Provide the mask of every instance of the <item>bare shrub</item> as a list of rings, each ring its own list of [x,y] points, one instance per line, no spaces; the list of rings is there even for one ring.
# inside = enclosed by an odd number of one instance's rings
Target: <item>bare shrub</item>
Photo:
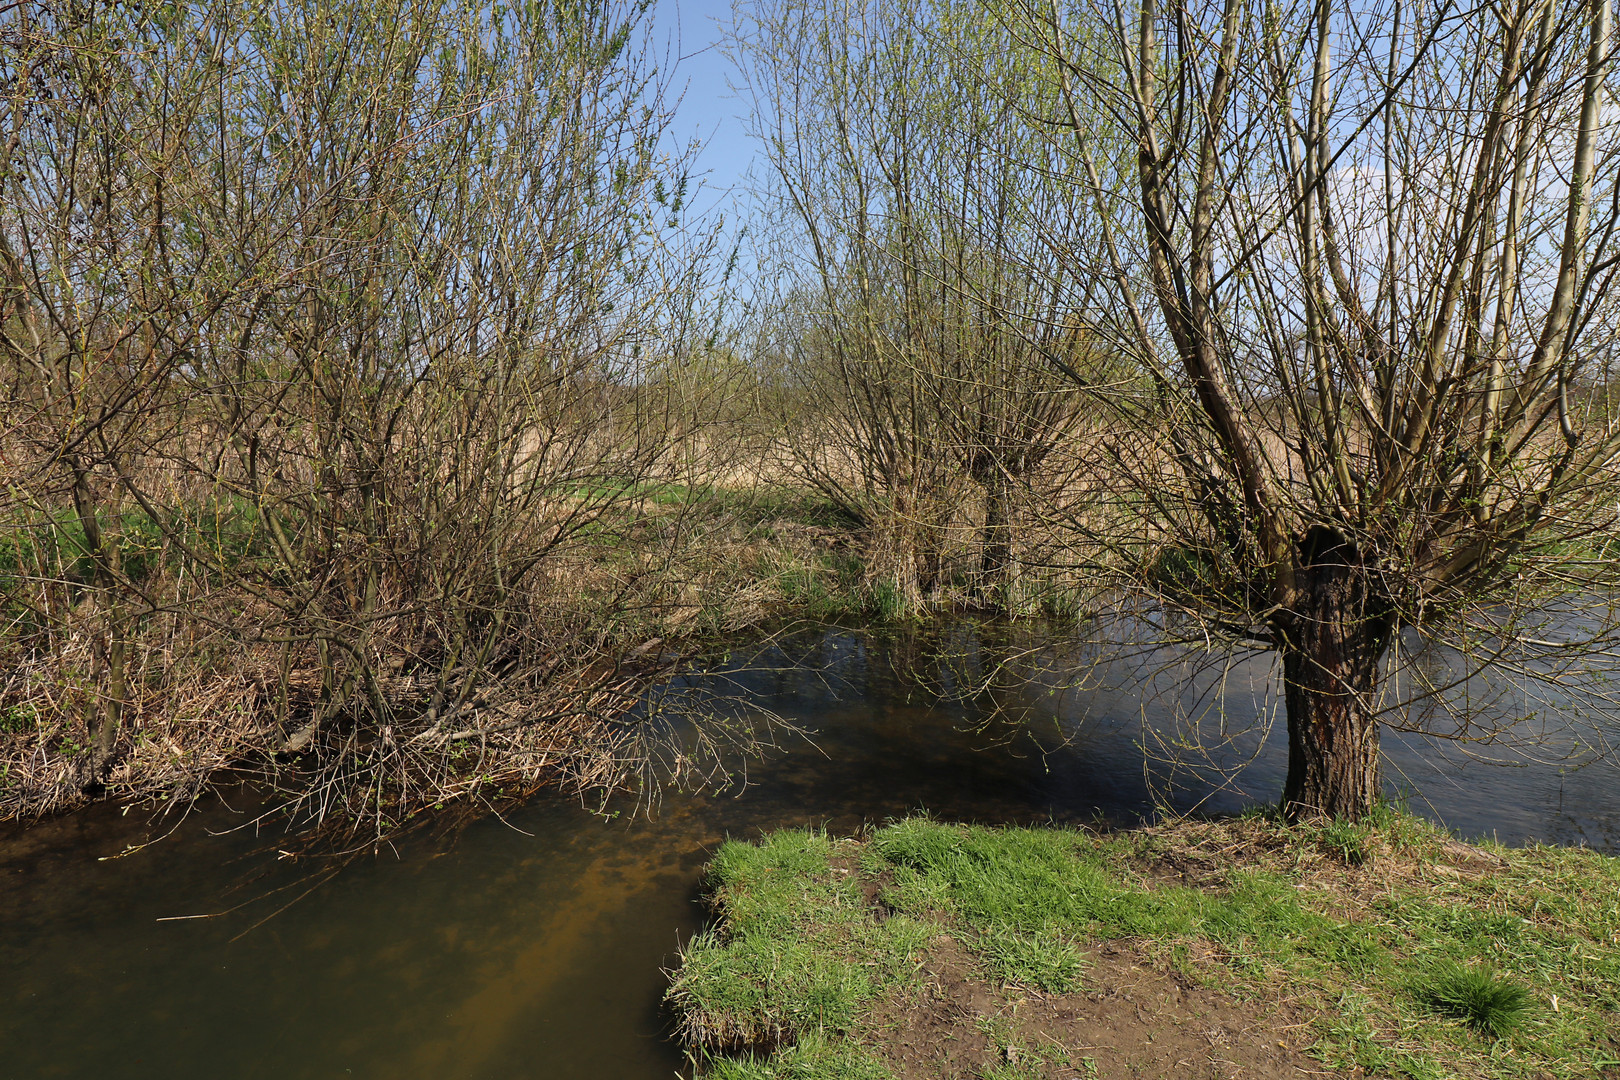
[[[639,49],[638,8],[623,6],[214,2],[173,9],[15,4],[5,25],[0,290],[4,370],[0,441],[7,462],[3,710],[41,719],[5,736],[4,810],[38,814],[103,790],[189,798],[212,768],[246,758],[300,762],[288,809],[297,820],[383,833],[426,803],[529,788],[547,778],[609,784],[620,776],[636,668],[613,659],[660,632],[669,556],[636,562],[635,538],[664,544],[674,525],[650,526],[642,489],[677,469],[669,399],[636,389],[687,352],[706,261],[684,222],[685,166],[658,145],[668,113]]]

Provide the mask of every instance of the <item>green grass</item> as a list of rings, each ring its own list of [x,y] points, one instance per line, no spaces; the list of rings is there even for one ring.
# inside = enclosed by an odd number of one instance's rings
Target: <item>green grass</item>
[[[1533,999],[1527,988],[1486,968],[1461,966],[1451,962],[1441,962],[1418,986],[1417,997],[1442,1013],[1462,1020],[1482,1033],[1496,1039],[1503,1039],[1524,1023],[1533,1008]]]
[[[892,619],[896,608],[881,582],[871,586],[864,582],[864,568],[858,559],[841,554],[825,554],[801,560],[784,553],[779,559],[775,572],[777,588],[784,600],[799,612],[810,618],[834,621],[871,615],[883,621]]]
[[[1072,940],[1051,932],[1022,932],[1000,924],[993,924],[977,936],[973,947],[985,962],[988,971],[1002,982],[1026,986],[1052,993],[1067,993],[1081,989],[1086,961]]]
[[[711,1058],[705,1076],[712,1080],[892,1080],[893,1073],[859,1046],[814,1032],[779,1053],[736,1057],[719,1056]]]
[[[143,510],[133,507],[119,514],[102,514],[97,522],[105,535],[117,537],[121,571],[133,582],[146,582],[161,570],[178,568],[183,557],[182,547],[203,554],[221,566],[234,567],[268,553],[265,532],[258,509],[248,500],[231,497],[168,508],[168,531],[179,543],[166,543],[165,527]],[[83,525],[75,511],[63,507],[49,514],[17,518],[0,527],[0,592],[17,587],[20,573],[24,577],[89,581],[94,572]]]
[[[1366,861],[1368,834],[1366,828],[1359,824],[1341,820],[1334,820],[1321,827],[1321,845],[1349,866],[1360,866]]]
[[[814,832],[779,832],[757,845],[729,842],[718,851],[709,872],[712,899],[721,922],[690,941],[669,995],[685,1018],[684,1033],[693,1044],[704,1048],[770,1045],[814,1031],[841,1033],[852,1030],[859,1010],[880,993],[914,975],[913,957],[927,942],[933,929],[907,916],[873,921],[855,873],[837,873],[830,862],[842,845]]]
[[[1292,1000],[1312,1018],[1313,1054],[1327,1066],[1414,1078],[1583,1077],[1620,1055],[1620,860],[1574,849],[1467,847],[1416,818],[1385,807],[1366,822],[1289,826],[1271,814],[1102,836],[1055,828],[993,829],[910,818],[881,829],[861,844],[802,833],[774,834],[757,845],[727,844],[709,870],[717,922],[690,945],[671,994],[708,1076],[866,1076],[863,1072],[813,1071],[845,1050],[870,1068],[883,1034],[862,1026],[870,1002],[911,986],[909,972],[933,942],[948,934],[971,951],[983,982],[1007,992],[1070,993],[1086,986],[1089,945],[1119,939],[1149,959],[1243,998]],[[808,1048],[738,1062],[719,1052],[729,1046],[778,1044]],[[1002,1072],[1021,1075],[1025,1067],[1009,1061]]]

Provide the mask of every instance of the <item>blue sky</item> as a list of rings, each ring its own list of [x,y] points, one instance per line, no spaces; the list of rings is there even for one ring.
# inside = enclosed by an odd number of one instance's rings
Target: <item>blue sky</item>
[[[754,156],[754,145],[745,132],[742,101],[728,88],[728,79],[736,81],[736,71],[717,46],[720,33],[717,22],[729,23],[732,17],[731,0],[657,0],[652,10],[651,25],[654,49],[676,62],[673,71],[673,92],[685,91],[669,134],[683,141],[696,137],[706,144],[696,167],[703,180],[706,194],[695,207],[704,212],[724,201],[727,192],[744,197],[743,181]]]

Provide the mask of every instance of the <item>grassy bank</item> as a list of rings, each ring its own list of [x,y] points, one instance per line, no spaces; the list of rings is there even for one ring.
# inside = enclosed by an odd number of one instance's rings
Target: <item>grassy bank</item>
[[[1465,845],[1413,817],[1387,810],[1370,824],[1288,826],[1268,816],[1175,824],[1102,836],[1060,829],[988,829],[906,819],[857,842],[795,831],[721,848],[709,870],[715,924],[689,944],[668,994],[702,1076],[728,1080],[949,1077],[1007,1080],[1036,1077],[1302,1075],[1295,1070],[1419,1078],[1620,1076],[1620,861],[1584,850]]]

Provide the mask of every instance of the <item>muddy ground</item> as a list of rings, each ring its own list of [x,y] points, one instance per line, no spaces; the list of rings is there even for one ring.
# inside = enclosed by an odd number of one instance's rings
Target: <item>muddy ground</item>
[[[1191,1080],[1298,1080],[1306,1076],[1356,1076],[1326,1068],[1296,1047],[1305,1040],[1306,1022],[1286,1005],[1236,998],[1175,970],[1166,970],[1122,943],[1104,942],[1092,950],[1083,992],[1061,995],[988,985],[969,953],[951,937],[941,937],[923,959],[923,988],[886,1003],[872,1016],[873,1029],[881,1034],[872,1047],[900,1080],[978,1080],[985,1077],[1052,1080],[1167,1077]]]

